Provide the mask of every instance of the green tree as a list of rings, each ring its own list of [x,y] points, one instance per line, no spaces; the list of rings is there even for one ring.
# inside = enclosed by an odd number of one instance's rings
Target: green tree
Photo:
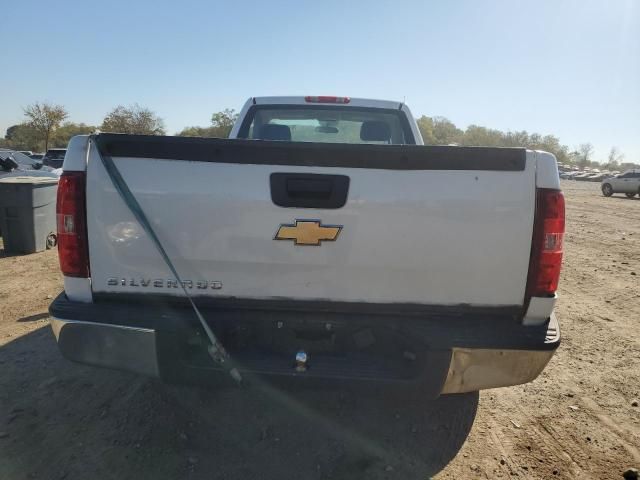
[[[469,146],[504,146],[504,135],[499,131],[475,125],[470,125],[464,133],[461,139],[461,144]]]
[[[190,127],[186,127],[181,131],[176,134],[177,136],[198,137],[216,137],[217,131],[212,127],[201,127],[194,126]]]
[[[212,114],[211,121],[213,127],[220,128],[232,128],[238,117],[238,115],[234,109],[228,109]]]
[[[29,105],[23,109],[25,115],[28,119],[27,124],[37,132],[44,140],[44,151],[48,149],[50,139],[62,122],[68,117],[68,113],[63,106],[45,103],[36,102],[35,104]]]
[[[560,144],[560,142],[558,138],[552,135],[542,135],[535,133],[529,136],[520,146],[535,150],[541,150],[549,152],[555,155],[559,163],[564,163],[569,161],[568,147]]]
[[[150,135],[165,135],[164,121],[149,109],[135,104],[127,107],[119,105],[106,115],[100,128],[104,132]]]
[[[562,163],[566,163],[569,159],[568,150],[569,150],[567,146],[561,144],[559,139],[552,135],[545,135],[542,139],[539,149],[552,153],[557,157],[558,162]]]
[[[530,144],[530,140],[528,132],[524,131],[518,131],[512,132],[510,131],[503,135],[504,142],[503,146],[508,147],[528,147]]]
[[[424,143],[427,145],[432,145],[436,144],[436,140],[433,131],[433,119],[424,115],[416,120],[418,127],[423,138]]]
[[[230,132],[238,118],[238,115],[234,109],[225,109],[224,111],[213,113],[211,120],[211,127],[215,137],[224,138],[228,137]]]
[[[6,148],[10,148],[16,150],[28,150],[37,152],[42,150],[44,143],[38,131],[26,123],[11,126],[7,129],[3,146]]]
[[[65,122],[56,132],[52,142],[54,147],[66,147],[73,136],[80,135],[86,135],[94,133],[97,129],[97,127],[88,125],[81,123]]]
[[[232,109],[225,109],[225,110],[218,112],[212,114],[210,127],[200,127],[196,126],[186,127],[180,132],[175,135],[179,136],[211,137],[220,138],[227,138],[230,132],[238,118],[238,114]]]
[[[433,124],[434,145],[460,144],[463,137],[464,132],[455,126],[451,121],[444,117],[437,116],[432,118]]]

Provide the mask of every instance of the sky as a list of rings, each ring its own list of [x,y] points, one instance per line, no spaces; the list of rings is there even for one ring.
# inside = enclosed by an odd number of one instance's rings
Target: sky
[[[492,128],[553,134],[572,148],[587,141],[595,146],[595,160],[605,160],[612,145],[618,147],[629,161],[640,162],[640,0],[459,0],[443,1],[409,0],[238,1],[140,0],[93,2],[89,0],[30,1],[0,0],[4,29],[0,46],[0,63],[5,67],[0,78],[0,136],[10,126],[24,120],[22,107],[39,100],[65,105],[72,121],[98,125],[114,106],[138,103],[161,115],[170,134],[192,125],[208,126],[212,113],[229,107],[239,110],[248,97],[266,95],[338,95],[406,101],[415,115],[445,116],[462,128],[474,124]]]

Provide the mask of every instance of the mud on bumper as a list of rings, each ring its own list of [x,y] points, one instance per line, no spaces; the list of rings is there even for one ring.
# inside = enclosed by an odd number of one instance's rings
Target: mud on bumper
[[[291,377],[354,382],[358,381],[420,387],[425,394],[458,393],[525,383],[534,380],[548,363],[560,341],[558,323],[554,315],[542,326],[522,326],[515,310],[476,311],[448,308],[387,307],[338,304],[217,301],[202,306],[203,313],[244,374],[256,374],[271,377]],[[171,383],[207,384],[221,369],[207,356],[205,337],[190,309],[182,302],[164,298],[148,299],[96,298],[96,303],[86,304],[69,301],[63,293],[50,306],[52,328],[62,354],[69,360],[92,365],[118,369],[154,376]],[[309,369],[299,373],[294,367],[295,352],[303,350],[309,355]]]

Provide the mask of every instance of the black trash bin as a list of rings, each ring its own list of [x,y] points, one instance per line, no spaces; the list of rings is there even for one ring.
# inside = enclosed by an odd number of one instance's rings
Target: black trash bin
[[[23,176],[0,177],[0,224],[3,240],[5,253],[33,253],[55,246],[56,218],[56,203],[58,179],[47,177]]]

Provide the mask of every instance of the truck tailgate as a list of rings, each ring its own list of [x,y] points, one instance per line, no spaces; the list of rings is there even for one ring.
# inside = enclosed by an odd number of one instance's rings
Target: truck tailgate
[[[92,292],[148,293],[183,296],[152,243],[117,193],[99,159],[99,154],[110,155],[138,200],[187,286],[197,296],[267,299],[324,300],[357,302],[438,305],[514,306],[523,305],[531,245],[535,197],[535,159],[523,150],[446,147],[310,144],[231,140],[101,135],[91,142],[87,172],[87,207]],[[278,206],[273,202],[271,177],[273,173],[338,175],[348,177],[348,192],[345,205],[338,208],[299,208]],[[295,220],[317,227],[339,227],[334,240],[318,240],[319,245],[295,244],[294,239],[275,240],[282,225],[291,236],[302,235]]]

